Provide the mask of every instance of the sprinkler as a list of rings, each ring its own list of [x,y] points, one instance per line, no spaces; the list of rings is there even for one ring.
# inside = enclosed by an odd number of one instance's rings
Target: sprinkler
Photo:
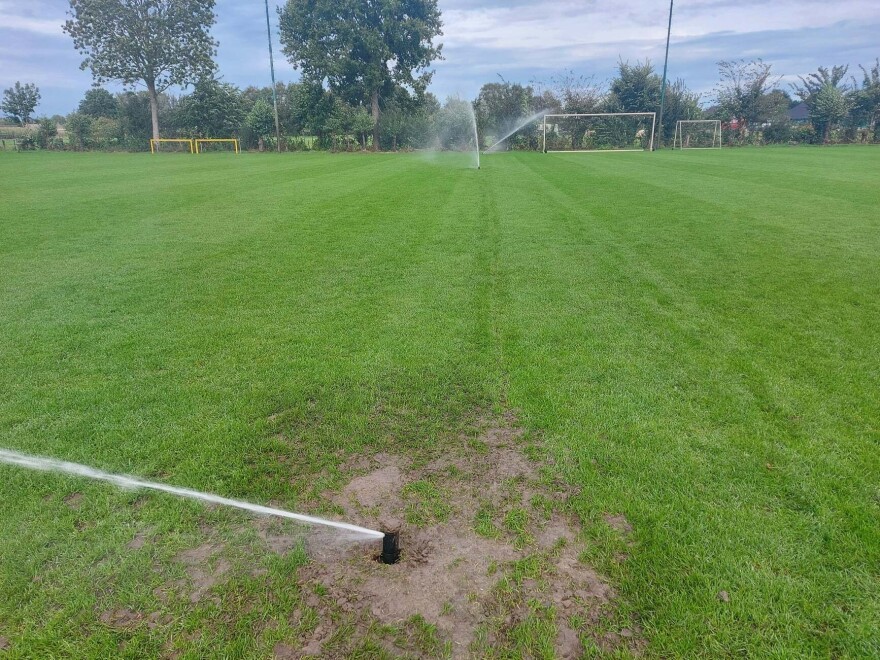
[[[399,561],[400,556],[399,537],[399,530],[385,531],[380,559],[381,563],[390,565],[395,564]]]

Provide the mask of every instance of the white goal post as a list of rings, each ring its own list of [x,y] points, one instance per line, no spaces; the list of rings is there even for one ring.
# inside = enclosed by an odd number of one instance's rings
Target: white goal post
[[[722,122],[718,120],[678,120],[676,128],[673,145],[673,149],[720,149],[722,145]]]
[[[543,153],[554,153],[575,152],[580,153],[653,151],[656,122],[656,112],[629,112],[627,113],[584,113],[550,114],[544,115],[542,130],[543,134]]]

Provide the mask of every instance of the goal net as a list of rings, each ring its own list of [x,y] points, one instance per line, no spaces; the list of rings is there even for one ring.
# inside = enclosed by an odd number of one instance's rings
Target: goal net
[[[722,148],[721,120],[681,120],[677,122],[673,148],[686,149],[705,149]]]
[[[561,152],[600,152],[653,150],[655,125],[655,113],[597,113],[595,114],[567,114],[545,115],[543,126],[543,150],[548,153]]]
[[[198,154],[214,152],[225,152],[238,154],[240,151],[239,141],[233,138],[225,139],[203,139],[194,139],[195,147],[195,152]]]
[[[187,153],[191,154],[195,153],[193,141],[189,139],[150,139],[150,150],[152,154],[163,152],[170,152]]]

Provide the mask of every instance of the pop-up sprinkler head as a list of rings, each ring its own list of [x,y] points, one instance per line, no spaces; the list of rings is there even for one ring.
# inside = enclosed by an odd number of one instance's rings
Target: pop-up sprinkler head
[[[385,535],[383,538],[383,543],[382,552],[380,556],[381,563],[390,565],[398,562],[400,557],[399,536],[399,530],[385,531]]]

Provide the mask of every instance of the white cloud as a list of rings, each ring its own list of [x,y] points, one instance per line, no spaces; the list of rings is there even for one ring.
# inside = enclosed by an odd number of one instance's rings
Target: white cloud
[[[60,37],[64,36],[61,26],[64,21],[63,17],[53,19],[35,18],[18,14],[12,13],[0,7],[0,25],[3,31],[16,31],[30,33],[38,35]]]

